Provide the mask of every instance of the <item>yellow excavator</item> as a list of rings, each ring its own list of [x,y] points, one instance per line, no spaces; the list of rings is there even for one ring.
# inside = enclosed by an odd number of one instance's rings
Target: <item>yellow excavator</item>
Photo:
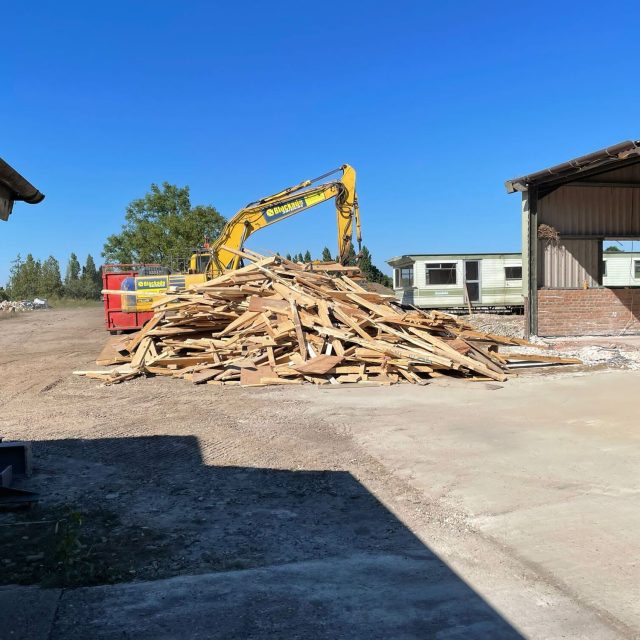
[[[344,265],[351,254],[354,225],[359,252],[361,248],[361,230],[359,208],[355,185],[356,171],[349,165],[345,164],[316,178],[305,181],[257,201],[250,203],[233,216],[225,225],[220,235],[210,246],[196,252],[191,256],[188,274],[178,274],[162,273],[161,267],[153,273],[123,280],[122,311],[141,312],[150,310],[154,298],[158,294],[204,282],[226,271],[241,267],[241,257],[237,252],[241,250],[247,238],[260,229],[278,222],[331,199],[335,199],[338,235],[338,261]],[[340,178],[317,184],[328,177],[340,173]],[[150,297],[140,296],[142,292],[149,293]],[[124,291],[137,293],[127,295]]]
[[[195,253],[191,257],[189,273],[204,273],[212,278],[226,271],[238,268],[241,259],[239,255],[227,249],[240,250],[249,236],[260,229],[285,219],[335,197],[338,234],[338,259],[343,265],[348,258],[352,244],[353,228],[355,221],[356,237],[360,247],[361,241],[361,231],[358,201],[355,186],[356,172],[350,165],[345,164],[339,168],[249,204],[233,216],[226,225],[210,249]],[[340,179],[317,185],[316,183],[339,172],[343,172]]]

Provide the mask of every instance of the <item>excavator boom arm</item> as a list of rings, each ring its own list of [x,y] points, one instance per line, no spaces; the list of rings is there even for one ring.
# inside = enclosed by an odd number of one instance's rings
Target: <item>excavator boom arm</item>
[[[306,181],[255,202],[251,203],[237,213],[228,221],[219,237],[212,245],[210,270],[212,275],[231,269],[237,268],[240,256],[226,249],[241,250],[244,243],[255,231],[285,219],[335,197],[337,218],[339,259],[343,263],[347,260],[352,242],[354,222],[358,244],[361,244],[361,234],[359,210],[355,186],[355,171],[350,165],[344,165],[339,169],[328,173],[315,179]],[[342,177],[338,180],[314,186],[316,182],[336,172],[342,170]]]

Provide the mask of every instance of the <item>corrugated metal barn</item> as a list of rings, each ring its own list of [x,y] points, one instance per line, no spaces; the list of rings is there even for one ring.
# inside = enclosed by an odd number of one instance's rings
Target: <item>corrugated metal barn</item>
[[[509,193],[520,192],[522,196],[523,291],[529,333],[544,336],[575,335],[614,335],[640,333],[640,294],[634,285],[613,286],[604,277],[603,244],[604,240],[627,240],[640,238],[640,141],[627,141],[541,171],[507,181],[506,188]]]

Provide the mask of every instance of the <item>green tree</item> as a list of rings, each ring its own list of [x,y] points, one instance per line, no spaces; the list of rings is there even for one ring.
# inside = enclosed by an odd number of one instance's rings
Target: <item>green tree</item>
[[[16,298],[21,286],[21,274],[23,261],[19,253],[11,263],[9,278],[6,288],[7,293],[10,299],[14,299]]]
[[[357,265],[360,269],[363,275],[368,281],[383,284],[384,286],[391,287],[391,277],[385,274],[373,264],[372,257],[366,246],[363,246],[357,261]]]
[[[77,257],[75,253],[71,253],[66,269],[64,282],[65,286],[69,286],[73,283],[79,280],[80,275],[81,271],[81,267]]]
[[[107,261],[116,262],[151,262],[166,263],[172,259],[185,257],[206,238],[216,238],[220,233],[226,221],[222,215],[211,205],[191,207],[189,186],[181,187],[164,182],[161,187],[156,184],[151,184],[151,190],[143,198],[132,201],[126,209],[125,222],[120,233],[108,236],[102,254]]]
[[[357,257],[353,246],[353,242],[349,246],[349,250],[347,256],[346,265],[351,266],[356,266],[357,264]]]
[[[303,260],[305,263],[309,263],[312,262],[312,258],[311,254],[309,250],[307,250],[304,255]]]
[[[41,268],[38,291],[39,295],[44,297],[55,296],[61,296],[63,289],[59,264],[56,258],[49,256],[43,263]]]
[[[292,257],[290,253],[287,253],[286,255],[286,259],[290,261],[292,260]]]
[[[41,265],[39,261],[35,260],[32,254],[28,254],[25,260],[22,260],[19,254],[13,262],[10,272],[8,287],[10,295],[13,299],[29,299],[38,295],[40,287],[41,273]]]
[[[331,252],[328,247],[324,247],[323,251],[322,252],[322,261],[327,262],[332,262],[333,258]]]
[[[81,280],[81,265],[75,253],[71,253],[67,265],[64,281],[64,287],[63,291],[65,296],[72,298],[79,299],[84,297],[83,292],[83,288]]]
[[[89,254],[87,257],[85,264],[82,268],[82,274],[79,280],[75,297],[80,297],[86,299],[99,299],[102,288],[102,283],[100,274],[95,264],[93,257]]]
[[[23,268],[26,285],[26,297],[35,297],[41,289],[42,267],[41,262],[35,259],[32,254],[27,254]]]
[[[0,286],[0,302],[8,300],[9,298],[8,292],[4,289],[6,288]]]
[[[82,268],[82,279],[91,280],[89,281],[95,282],[97,281],[98,271],[96,267],[95,262],[91,254],[88,254],[86,260],[85,264]]]
[[[616,252],[623,252],[623,250],[618,247],[619,246],[611,245],[605,249],[605,252],[611,253]]]
[[[373,271],[373,265],[370,252],[366,246],[363,246],[360,253],[358,257],[357,264],[365,276],[371,275]]]

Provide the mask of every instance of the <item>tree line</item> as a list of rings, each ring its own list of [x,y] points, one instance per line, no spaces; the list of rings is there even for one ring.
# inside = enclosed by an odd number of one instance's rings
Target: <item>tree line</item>
[[[12,263],[8,282],[5,288],[0,287],[0,299],[27,300],[38,297],[45,298],[100,299],[102,284],[102,278],[93,258],[90,254],[86,257],[85,265],[81,265],[75,253],[71,253],[68,261],[63,280],[58,260],[53,255],[42,261],[35,259],[32,254],[28,254],[24,260],[19,254]]]

